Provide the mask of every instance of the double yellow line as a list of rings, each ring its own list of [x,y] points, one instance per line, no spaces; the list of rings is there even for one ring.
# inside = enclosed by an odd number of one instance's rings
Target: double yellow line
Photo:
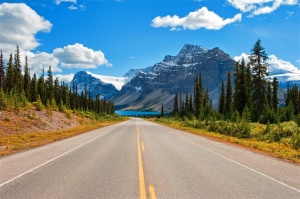
[[[140,137],[141,133],[137,125],[136,126],[137,137],[138,153],[138,160],[139,178],[139,185],[140,195],[140,199],[147,199],[146,186],[144,174],[143,164],[142,157],[142,151],[144,151],[144,146],[142,142],[140,141]],[[150,199],[156,199],[156,197],[155,190],[153,185],[149,185],[149,191]]]

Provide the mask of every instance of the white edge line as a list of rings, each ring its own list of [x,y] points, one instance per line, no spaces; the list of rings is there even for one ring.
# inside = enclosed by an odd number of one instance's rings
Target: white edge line
[[[1,184],[0,183],[0,187],[2,187],[7,184],[12,182],[17,179],[35,170],[53,161],[71,152],[89,143],[105,135],[110,132],[112,132],[110,131],[108,132],[107,132],[101,135],[96,137],[97,138],[93,138],[93,139],[86,142],[68,151],[47,161],[27,171],[7,181]]]
[[[267,178],[282,185],[295,191],[300,193],[300,190],[296,188],[282,182],[276,179],[258,171],[240,163],[236,161],[226,157],[211,150],[194,143],[181,137],[177,135],[174,135],[177,137],[189,143],[205,150],[216,155],[234,163],[247,169],[258,174]],[[162,130],[168,133],[170,133],[164,129],[160,127],[158,127]],[[164,125],[163,127],[165,127]]]
[[[258,174],[276,182],[282,185],[295,191],[300,193],[300,190],[296,188],[286,184],[282,182],[275,179],[274,178],[267,175],[256,170],[251,168],[236,161],[226,157],[213,151],[211,151],[211,150],[194,143],[183,138],[179,136],[176,136],[179,138],[189,143],[194,145],[207,151],[214,154],[227,160],[232,162],[249,170]]]

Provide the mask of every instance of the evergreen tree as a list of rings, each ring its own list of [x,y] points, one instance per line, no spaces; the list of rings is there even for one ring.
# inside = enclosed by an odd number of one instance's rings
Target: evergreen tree
[[[161,108],[161,117],[164,117],[164,107],[162,103]]]
[[[225,111],[224,111],[227,116],[231,116],[230,115],[232,104],[232,90],[231,79],[231,75],[230,71],[228,71],[227,80],[226,92],[226,96]]]
[[[53,98],[54,100],[54,87],[53,82],[54,84],[53,78],[51,66],[49,66],[48,75],[46,82],[46,98],[50,100],[48,101],[52,101]]]
[[[222,81],[221,92],[221,94],[219,100],[219,106],[218,110],[220,114],[224,114],[225,106],[225,100],[226,102],[225,94],[225,90],[224,81]]]
[[[239,113],[241,115],[243,111],[245,106],[249,100],[249,97],[247,92],[248,88],[247,89],[248,86],[246,81],[247,73],[246,65],[244,59],[242,59],[241,63],[236,63],[236,69],[234,74],[235,78],[234,82],[235,84],[235,91],[233,95],[234,101],[233,99],[233,104],[235,108]]]
[[[46,87],[44,77],[44,69],[43,72],[41,76],[39,78],[37,83],[37,87],[38,95],[40,95],[40,99],[45,106],[46,102]]]
[[[278,81],[276,77],[274,77],[272,85],[273,89],[272,98],[272,104],[274,112],[277,113],[279,101],[278,103]]]
[[[173,112],[173,116],[179,115],[178,114],[178,110],[179,112],[178,107],[178,95],[176,92],[174,99]]]
[[[200,116],[203,103],[202,88],[202,78],[200,73],[199,77],[200,78],[196,77],[195,82],[195,86],[194,88],[195,92],[194,97],[194,107],[195,117],[199,118],[199,116]]]
[[[7,72],[5,79],[5,90],[6,92],[10,92],[13,88],[14,86],[13,82],[14,78],[14,72],[13,61],[12,54],[10,54],[9,61],[8,59],[6,74]]]
[[[267,53],[266,55],[265,50],[261,45],[261,41],[258,39],[256,43],[254,45],[251,51],[251,55],[249,56],[250,62],[251,63],[249,63],[252,68],[253,79],[252,80],[253,90],[252,97],[254,116],[257,121],[264,112],[267,104],[266,91],[267,84],[266,77],[268,74],[268,63],[266,62],[267,58]]]
[[[185,99],[185,106],[184,104],[185,110],[185,114],[186,116],[190,114],[190,112],[189,107],[190,109],[189,103],[189,99],[188,94],[187,92]]]
[[[5,73],[4,63],[3,58],[2,50],[1,49],[0,56],[0,89],[4,90]]]
[[[21,64],[20,57],[19,47],[17,45],[16,52],[16,53],[14,57],[14,77],[13,84],[14,82],[14,87],[17,93],[21,94],[23,90],[23,83],[22,68]]]
[[[31,97],[30,93],[31,89],[30,90],[31,81],[29,69],[28,64],[27,55],[25,58],[24,74],[24,90],[26,97],[29,100],[27,101],[31,101]]]
[[[31,98],[31,102],[33,102],[37,101],[37,95],[38,97],[37,90],[37,77],[35,72],[34,74],[30,84],[30,93],[31,97],[29,98]]]
[[[189,103],[189,109],[190,113],[194,113],[193,105],[192,94],[190,94]]]
[[[269,108],[270,108],[274,107],[272,105],[272,92],[271,83],[269,80],[267,83],[267,101]]]

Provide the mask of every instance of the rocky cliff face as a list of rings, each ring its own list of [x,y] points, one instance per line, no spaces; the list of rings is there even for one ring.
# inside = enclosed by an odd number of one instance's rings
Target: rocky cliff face
[[[81,72],[76,73],[72,81],[70,82],[69,87],[72,88],[73,84],[78,87],[77,88],[78,94],[82,94],[80,93],[84,90],[85,84],[87,87],[87,89],[90,93],[91,91],[91,96],[95,98],[97,96],[96,95],[100,94],[100,97],[109,100],[113,98],[119,91],[117,90],[113,84],[111,84],[105,83],[98,79],[90,75],[83,71],[79,71]]]
[[[186,93],[192,94],[194,89],[194,78],[201,73],[204,87],[209,89],[210,95],[213,100],[213,106],[217,107],[218,98],[220,93],[220,89],[222,80],[226,81],[227,73],[229,69],[232,73],[234,70],[234,65],[235,61],[227,54],[218,48],[208,50],[200,46],[186,44],[176,56],[166,55],[162,62],[158,63],[151,67],[149,67],[145,70],[138,71],[137,75],[129,82],[123,86],[122,90],[113,98],[117,107],[117,108],[136,109],[144,109],[160,110],[161,104],[164,103],[165,110],[171,110],[175,93],[183,92],[184,97]]]

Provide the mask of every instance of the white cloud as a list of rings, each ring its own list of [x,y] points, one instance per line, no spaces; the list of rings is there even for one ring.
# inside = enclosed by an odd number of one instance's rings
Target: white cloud
[[[61,82],[70,83],[72,80],[74,76],[74,74],[70,73],[72,74],[68,74],[64,75],[60,74],[53,75],[54,79],[59,78],[57,79]]]
[[[57,0],[55,1],[57,5],[58,5],[63,2],[69,2],[76,3],[76,0]]]
[[[250,61],[248,56],[250,56],[244,53],[243,53],[239,56],[235,56],[233,59],[237,62],[241,61],[242,59],[243,57],[246,64],[247,63]]]
[[[176,15],[172,16],[168,15],[164,17],[159,16],[153,19],[151,25],[156,28],[161,27],[171,27],[171,30],[177,30],[173,28],[176,28],[180,26],[181,26],[185,29],[195,30],[198,29],[202,28],[209,29],[218,30],[229,24],[233,23],[237,21],[241,21],[242,17],[241,13],[236,15],[232,18],[224,19],[219,16],[213,12],[208,10],[206,7],[202,7],[202,8],[194,12],[190,12],[186,17],[181,18]]]
[[[268,60],[267,61],[269,64],[269,71],[272,72],[278,70],[283,70],[287,72],[293,73],[300,74],[300,72],[299,68],[298,68],[291,63],[278,58],[278,57],[273,54],[272,54],[268,56]],[[235,56],[233,59],[236,61],[241,61],[243,57],[246,63],[247,63],[250,61],[247,54],[243,53],[239,56]]]
[[[72,5],[71,4],[68,8],[71,10],[77,10],[78,8],[76,6]]]
[[[298,2],[298,0],[227,0],[227,2],[236,8],[243,12],[251,12],[250,16],[256,15],[267,14],[268,14],[274,11],[280,7],[282,5],[296,5]]]
[[[58,48],[54,49],[53,54],[55,58],[59,59],[60,62],[62,67],[71,68],[81,68],[85,69],[90,68],[96,68],[101,65],[112,66],[109,62],[105,59],[104,54],[102,51],[95,51],[86,47],[81,44],[77,43],[73,45],[69,45],[62,48]]]
[[[298,62],[296,63],[300,64],[300,59],[295,61]]]
[[[58,66],[59,60],[54,57],[53,54],[42,52],[36,54],[32,52],[28,51],[24,52],[21,52],[20,55],[23,59],[26,55],[28,59],[28,64],[30,69],[30,73],[33,74],[33,73],[40,74],[41,74],[43,69],[45,70],[45,73],[49,68],[49,66],[51,66],[52,72],[62,72],[62,71]]]
[[[4,3],[0,5],[0,45],[4,53],[10,53],[15,51],[16,45],[25,50],[30,50],[34,49],[40,45],[35,36],[38,32],[50,32],[52,25],[49,21],[44,19],[43,17],[39,15],[32,9],[24,3]]]
[[[268,62],[270,65],[270,71],[279,70],[285,70],[293,73],[297,73],[300,74],[300,70],[291,63],[287,61],[285,61],[276,57],[276,56],[272,54],[272,55],[269,56],[269,58]]]

